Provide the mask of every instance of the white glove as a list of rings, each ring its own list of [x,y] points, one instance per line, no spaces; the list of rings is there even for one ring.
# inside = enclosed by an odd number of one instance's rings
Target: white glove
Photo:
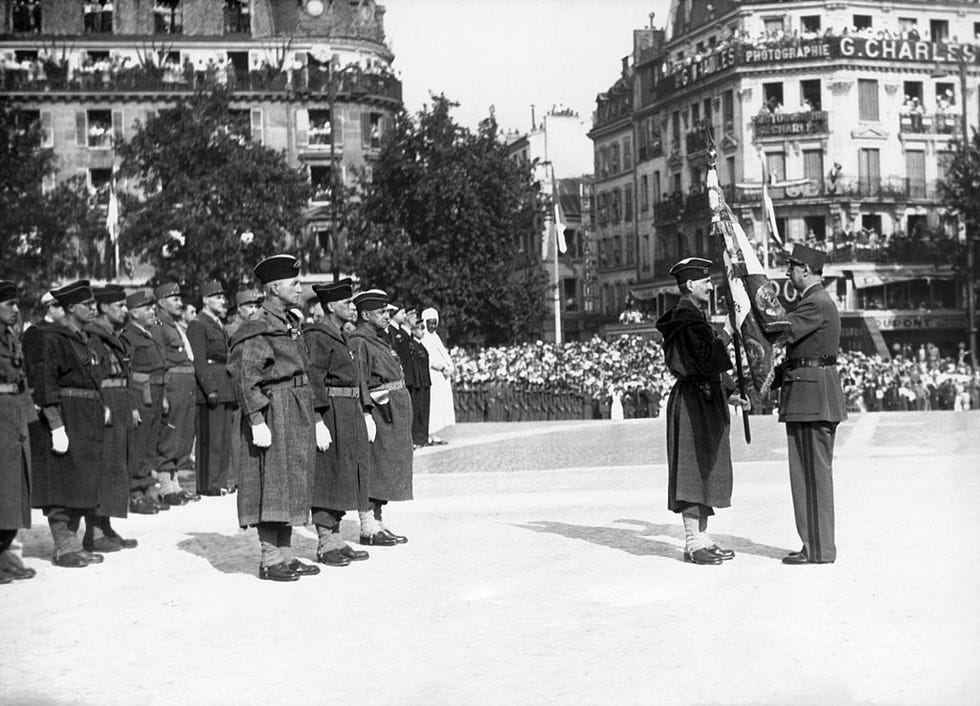
[[[375,441],[377,432],[377,427],[372,415],[369,413],[364,413],[364,419],[369,442],[372,443]]]
[[[63,455],[68,452],[69,444],[69,440],[64,426],[51,430],[52,450],[56,455]]]
[[[323,421],[320,420],[315,423],[316,443],[317,449],[321,452],[325,452],[330,447],[332,440],[331,435],[329,430]]]
[[[259,424],[251,426],[252,440],[253,445],[259,448],[269,448],[272,443],[271,431],[267,425],[264,422]]]

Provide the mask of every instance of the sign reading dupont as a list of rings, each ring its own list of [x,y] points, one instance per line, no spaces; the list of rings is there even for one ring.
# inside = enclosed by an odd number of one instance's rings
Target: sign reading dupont
[[[875,320],[880,330],[945,329],[961,329],[965,327],[966,321],[966,314],[949,312],[937,313],[928,313],[893,311],[886,310],[879,312],[865,312],[865,316]]]

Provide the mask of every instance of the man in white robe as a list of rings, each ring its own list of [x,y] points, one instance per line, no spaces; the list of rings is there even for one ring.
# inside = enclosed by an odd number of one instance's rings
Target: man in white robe
[[[425,326],[425,332],[420,340],[428,353],[431,382],[431,395],[428,432],[430,444],[445,444],[446,442],[435,436],[437,432],[455,423],[455,413],[451,381],[454,374],[454,364],[444,343],[436,331],[439,323],[438,312],[433,308],[426,308],[421,315]]]

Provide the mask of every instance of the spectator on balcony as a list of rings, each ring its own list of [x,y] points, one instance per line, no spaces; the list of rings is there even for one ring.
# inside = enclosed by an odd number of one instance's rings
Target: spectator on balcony
[[[196,74],[195,67],[189,56],[185,56],[182,67],[183,81],[187,86],[188,88],[193,89],[196,87]]]
[[[96,2],[85,2],[83,5],[83,29],[85,33],[94,33],[98,31],[101,20],[101,9]]]
[[[101,33],[113,33],[113,22],[114,6],[112,0],[105,0],[101,8],[99,23]]]

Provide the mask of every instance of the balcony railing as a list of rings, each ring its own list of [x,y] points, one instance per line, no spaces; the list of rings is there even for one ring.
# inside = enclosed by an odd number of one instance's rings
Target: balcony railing
[[[756,137],[780,137],[798,135],[822,134],[828,132],[828,113],[824,111],[805,111],[807,112],[790,113],[762,114],[754,116],[753,123]]]
[[[899,132],[903,134],[941,134],[954,135],[959,134],[962,121],[961,115],[952,113],[907,113],[900,115]]]
[[[663,200],[653,203],[654,223],[665,223],[700,214],[708,215],[708,195],[706,191],[683,194],[677,192]]]
[[[773,201],[788,201],[812,198],[837,197],[904,200],[906,199],[935,201],[938,197],[937,181],[933,180],[894,177],[885,179],[879,178],[862,178],[846,180],[840,179],[834,182],[830,180],[811,181],[801,185],[782,187],[769,187],[768,192]],[[735,188],[725,185],[725,198],[731,203],[760,203],[762,199],[762,188]]]
[[[228,72],[226,79],[219,79],[217,72],[195,71],[185,72],[177,67],[166,69],[158,67],[137,67],[114,70],[76,70],[70,73],[56,64],[46,65],[43,71],[31,70],[22,65],[5,67],[0,78],[0,89],[4,92],[41,93],[141,92],[189,92],[204,88],[222,86],[233,92],[284,93],[329,93],[331,88],[330,73],[306,67],[286,72],[271,67],[245,73]],[[336,82],[336,96],[375,97],[401,103],[402,99],[402,84],[392,75],[344,73]]]

